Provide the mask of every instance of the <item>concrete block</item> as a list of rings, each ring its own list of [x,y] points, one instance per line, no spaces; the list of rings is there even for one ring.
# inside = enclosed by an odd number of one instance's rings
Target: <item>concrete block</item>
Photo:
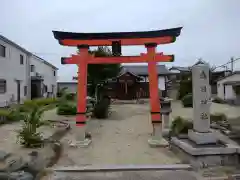
[[[211,132],[203,133],[197,132],[193,130],[189,130],[188,133],[188,135],[189,139],[193,141],[197,144],[212,144],[217,142],[217,139],[215,134],[213,133],[215,132]]]

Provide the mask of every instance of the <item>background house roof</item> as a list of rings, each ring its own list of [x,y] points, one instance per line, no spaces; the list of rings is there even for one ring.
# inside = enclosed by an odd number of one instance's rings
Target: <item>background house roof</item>
[[[234,71],[234,72],[230,74],[225,76],[225,77],[220,78],[216,81],[220,81],[231,76],[238,74],[240,75],[240,71]]]
[[[228,85],[239,86],[240,85],[240,81],[228,81],[223,83],[224,85]]]
[[[148,75],[148,66],[146,65],[147,66],[139,65],[126,65],[125,67],[124,65],[121,74],[125,72],[130,72],[136,75]],[[157,69],[158,75],[165,75],[170,74],[169,70],[167,69],[165,65],[157,65]]]
[[[170,70],[177,70],[183,72],[190,72],[191,70],[191,68],[189,67],[182,67],[178,66],[174,66],[169,69]]]

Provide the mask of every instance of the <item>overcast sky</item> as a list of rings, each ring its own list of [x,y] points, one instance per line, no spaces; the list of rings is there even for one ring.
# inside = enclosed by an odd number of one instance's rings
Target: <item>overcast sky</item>
[[[89,0],[87,1],[81,0],[0,0],[1,11],[0,22],[0,34],[6,37],[53,64],[59,68],[59,80],[64,81],[69,81],[76,74],[77,70],[75,65],[60,65],[60,56],[67,56],[76,51],[76,48],[61,47],[53,37],[52,30],[56,30],[78,32],[100,32],[157,30],[182,26],[182,33],[174,44],[164,45],[158,47],[158,51],[167,54],[175,54],[175,63],[166,63],[167,66],[177,65],[184,66],[192,65],[199,58],[216,65],[220,65],[230,60],[230,56],[240,57],[240,0],[117,0]],[[129,55],[136,55],[146,50],[142,47],[129,47],[123,49],[123,53]],[[240,61],[234,64],[236,69],[240,69]]]

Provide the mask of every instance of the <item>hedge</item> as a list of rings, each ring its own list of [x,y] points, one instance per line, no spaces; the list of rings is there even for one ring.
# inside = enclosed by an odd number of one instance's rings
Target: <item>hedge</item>
[[[182,99],[182,103],[184,107],[193,107],[193,99],[192,94],[189,94],[185,95]]]

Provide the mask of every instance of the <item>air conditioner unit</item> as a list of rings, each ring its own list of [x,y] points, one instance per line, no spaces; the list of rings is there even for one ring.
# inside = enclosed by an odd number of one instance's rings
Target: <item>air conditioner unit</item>
[[[43,75],[37,72],[36,73],[36,77],[43,78]]]
[[[30,76],[36,76],[36,72],[30,72]]]

